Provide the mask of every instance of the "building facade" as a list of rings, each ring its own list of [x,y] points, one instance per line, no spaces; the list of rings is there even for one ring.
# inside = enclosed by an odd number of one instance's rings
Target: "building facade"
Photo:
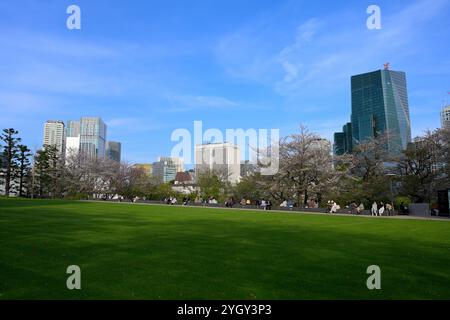
[[[158,162],[163,161],[168,161],[173,163],[176,167],[176,172],[183,172],[185,171],[184,166],[184,161],[182,158],[176,157],[171,157],[160,156],[157,160]]]
[[[351,152],[354,146],[370,139],[378,137],[382,134],[387,133],[387,142],[386,149],[390,155],[395,155],[406,149],[411,140],[411,129],[409,109],[406,79],[405,73],[400,71],[393,71],[386,68],[385,69],[353,76],[351,78],[351,122],[346,124],[343,129],[343,135],[337,135],[334,149],[339,153]]]
[[[440,115],[441,121],[441,128],[446,128],[450,129],[450,105],[447,105],[447,106],[443,108]]]
[[[167,161],[158,161],[153,163],[152,168],[153,172],[153,176],[160,182],[163,183],[167,183],[171,181],[175,180],[177,169],[176,164],[169,160],[165,160]]]
[[[121,160],[121,144],[120,142],[112,141],[108,141],[106,144],[106,155],[109,160],[114,160],[112,161],[120,162]]]
[[[147,176],[152,176],[153,174],[153,165],[150,163],[136,163],[138,164],[134,164],[133,167],[139,169],[143,170],[144,172]]]
[[[343,126],[342,131],[343,132],[338,132],[334,133],[334,140],[333,151],[335,155],[341,155],[352,152],[353,143],[352,142],[353,138],[352,137],[352,126],[350,122]]]
[[[48,120],[44,125],[43,145],[54,146],[56,147],[60,155],[60,156],[64,157],[65,153],[65,126],[63,121]]]
[[[241,158],[239,146],[229,143],[211,143],[209,144],[195,145],[195,168],[196,176],[206,171],[214,171],[224,176],[224,179],[232,183],[236,183],[240,181]]]
[[[78,121],[71,120],[67,122],[67,128],[66,133],[67,137],[79,137],[79,151],[86,155],[94,157],[103,158],[106,156],[106,140],[107,128],[105,124],[100,117],[83,117]],[[75,140],[72,142],[75,143]]]
[[[67,120],[66,132],[66,136],[69,137],[79,137],[80,135],[80,121],[78,120],[69,120],[68,122]]]

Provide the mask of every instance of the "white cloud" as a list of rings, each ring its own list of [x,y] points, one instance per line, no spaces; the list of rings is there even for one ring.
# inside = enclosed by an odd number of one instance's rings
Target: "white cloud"
[[[252,26],[247,26],[223,38],[218,45],[217,52],[218,57],[228,75],[272,87],[275,92],[287,97],[304,97],[342,92],[343,85],[348,85],[350,75],[381,68],[384,62],[391,61],[394,69],[407,61],[414,61],[414,56],[421,52],[420,39],[426,38],[430,35],[425,32],[427,25],[443,13],[444,9],[449,3],[445,0],[418,0],[397,11],[382,10],[382,30],[367,30],[364,19],[355,20],[355,15],[347,17],[338,12],[331,16],[309,19],[297,27],[292,42],[281,45],[277,42],[273,43],[270,23],[276,25],[277,21],[259,21]],[[439,70],[440,62],[435,60],[435,65]],[[364,18],[366,13],[363,9],[360,14]],[[358,28],[359,20],[363,21]],[[344,18],[347,23],[341,23]]]
[[[224,97],[218,96],[200,96],[202,95],[194,96],[185,96],[173,95],[166,97],[169,102],[170,106],[166,111],[176,112],[177,111],[187,111],[197,109],[213,108],[216,109],[224,109],[233,108],[239,105],[238,103],[230,100]]]

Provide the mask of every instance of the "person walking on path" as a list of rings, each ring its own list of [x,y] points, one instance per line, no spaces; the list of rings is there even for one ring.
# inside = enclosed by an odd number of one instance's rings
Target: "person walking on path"
[[[383,202],[381,202],[380,205],[380,207],[378,211],[378,216],[382,216],[385,210],[385,207]]]
[[[372,205],[371,211],[371,215],[373,216],[377,216],[378,211],[378,207],[376,202],[374,201]]]

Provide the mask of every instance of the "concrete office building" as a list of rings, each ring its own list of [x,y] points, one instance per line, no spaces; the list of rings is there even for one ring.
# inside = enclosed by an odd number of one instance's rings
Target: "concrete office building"
[[[183,172],[185,171],[184,166],[184,161],[182,158],[176,157],[169,157],[161,156],[157,158],[157,161],[168,161],[173,163],[176,167],[176,172]]]
[[[163,183],[167,183],[174,180],[176,176],[177,170],[176,164],[169,160],[164,161],[163,159],[162,161],[158,161],[153,163],[152,168],[153,172],[153,176],[160,182]]]
[[[239,182],[240,178],[240,173],[241,155],[239,146],[229,143],[211,143],[209,144],[195,145],[195,167],[196,177],[203,172],[208,171],[214,171],[224,176],[224,179],[230,182],[235,183]]]

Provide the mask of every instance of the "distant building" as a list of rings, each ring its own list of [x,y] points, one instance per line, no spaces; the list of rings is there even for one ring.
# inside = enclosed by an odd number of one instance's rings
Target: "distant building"
[[[257,172],[258,169],[256,165],[248,160],[243,160],[245,161],[241,161],[240,166],[240,173],[241,177],[249,176],[256,172]]]
[[[353,145],[352,140],[352,126],[350,122],[343,126],[342,132],[336,132],[334,135],[334,140],[333,151],[335,155],[341,155],[352,152]]]
[[[175,180],[176,173],[177,167],[172,161],[168,160],[164,161],[160,161],[154,162],[152,166],[153,170],[153,175],[159,182],[163,183],[167,183],[171,181]]]
[[[63,121],[48,120],[44,125],[43,145],[55,146],[59,152],[60,156],[64,157],[65,153],[65,126]]]
[[[79,147],[79,151],[86,155],[100,158],[104,158],[106,155],[106,138],[107,128],[105,124],[100,117],[83,117],[78,121],[74,121],[72,120],[68,121],[68,124],[66,132],[67,137],[79,137],[80,141]]]
[[[176,157],[171,157],[161,156],[160,158],[159,156],[157,160],[158,162],[163,161],[168,161],[173,163],[176,167],[176,172],[183,172],[185,171],[184,166],[184,161],[182,158]]]
[[[229,143],[211,143],[209,144],[195,145],[195,168],[196,176],[206,171],[214,171],[224,175],[224,179],[230,182],[235,183],[239,182],[240,178],[240,158],[241,158],[239,146]]]
[[[106,155],[109,160],[114,160],[112,161],[120,162],[121,160],[121,142],[109,141],[106,144]]]
[[[441,128],[450,128],[450,105],[444,107],[441,112],[440,116],[441,120]]]
[[[152,176],[153,174],[153,165],[150,163],[138,163],[133,165],[134,168],[138,168],[143,170],[147,176]]]
[[[335,131],[334,136],[333,153],[336,155],[341,155],[345,154],[345,134],[342,132],[336,132]]]
[[[406,149],[411,140],[411,130],[409,109],[406,80],[405,72],[389,70],[386,66],[386,69],[357,75],[351,77],[351,95],[352,107],[351,122],[344,126],[343,132],[345,137],[339,134],[335,136],[336,140],[334,146],[335,152],[341,153],[351,152],[355,145],[376,137],[386,132],[388,133],[388,139],[386,147],[389,154],[393,155],[397,154]]]
[[[69,137],[79,137],[80,135],[80,121],[78,120],[69,120],[68,122],[67,120],[66,132],[66,136]]]
[[[193,174],[190,172],[177,172],[175,178],[175,183],[176,185],[183,184],[193,184],[194,182]]]

